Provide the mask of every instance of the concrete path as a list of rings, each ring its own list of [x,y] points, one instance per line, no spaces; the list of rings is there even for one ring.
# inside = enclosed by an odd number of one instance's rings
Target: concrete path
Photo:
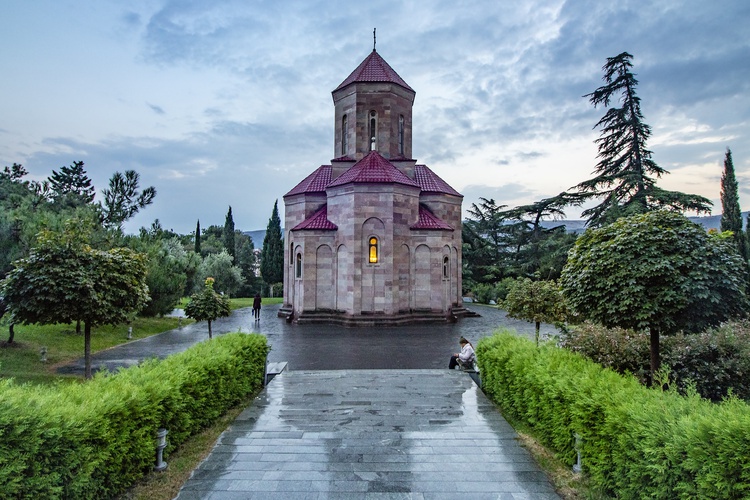
[[[475,344],[479,339],[492,334],[499,328],[509,328],[528,338],[534,338],[534,324],[509,318],[504,311],[489,307],[469,306],[482,317],[464,318],[456,323],[412,326],[370,327],[349,328],[335,325],[291,325],[276,316],[280,305],[270,305],[262,308],[260,321],[253,321],[250,307],[233,311],[230,317],[213,322],[214,336],[232,332],[258,333],[266,336],[272,349],[268,361],[287,361],[291,370],[364,369],[407,369],[442,368],[447,367],[450,354],[459,351],[458,340],[462,335]],[[107,369],[111,371],[136,364],[140,361],[152,357],[162,358],[187,349],[194,344],[208,339],[207,322],[199,322],[143,339],[126,343],[94,354],[92,358],[93,370]],[[85,361],[81,358],[74,363],[61,367],[57,372],[83,374]],[[542,325],[542,333],[555,335],[556,331],[552,325]]]
[[[515,432],[464,372],[441,370],[361,370],[291,371],[277,376],[260,395],[221,436],[211,454],[195,471],[178,496],[179,500],[206,499],[361,499],[473,499],[533,500],[559,499],[552,486],[525,449],[519,446]]]

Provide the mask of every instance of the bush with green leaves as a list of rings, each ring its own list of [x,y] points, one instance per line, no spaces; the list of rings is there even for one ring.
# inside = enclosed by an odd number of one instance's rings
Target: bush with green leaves
[[[709,498],[732,499],[748,498],[750,490],[750,406],[735,398],[719,404],[709,402],[694,393],[685,396],[644,387],[631,377],[624,377],[577,354],[547,343],[538,348],[530,341],[508,333],[480,339],[476,350],[485,392],[511,420],[521,423],[571,466],[576,460],[575,434],[581,436],[582,467],[594,488],[602,494],[625,499],[656,498]]]
[[[750,400],[750,323],[744,321],[727,323],[699,334],[679,334],[662,339],[662,355],[664,366],[668,367],[670,383],[675,384],[684,394],[693,383],[696,391],[704,398],[719,401],[731,393],[744,400]],[[598,363],[621,373],[630,373],[646,384],[649,371],[649,334],[617,328],[610,329],[585,322],[569,330],[561,339],[561,347],[580,353]]]
[[[268,347],[264,336],[234,333],[196,345],[184,352],[160,361],[152,360],[113,374],[98,374],[87,384],[51,386],[16,385],[9,379],[0,383],[0,498],[111,498],[122,492],[154,467],[156,453],[156,432],[160,427],[169,430],[167,455],[190,436],[204,428],[230,408],[261,387]]]

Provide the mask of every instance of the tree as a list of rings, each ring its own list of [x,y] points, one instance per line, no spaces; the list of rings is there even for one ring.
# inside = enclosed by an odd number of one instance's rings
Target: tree
[[[212,285],[216,290],[229,296],[233,296],[243,285],[242,270],[237,266],[233,265],[233,260],[226,250],[222,250],[221,252],[207,255],[203,260],[198,269],[197,278],[199,283],[210,277],[214,280]]]
[[[699,213],[710,213],[711,202],[704,197],[660,189],[655,185],[657,179],[668,172],[657,165],[646,145],[652,129],[643,121],[639,98],[636,93],[637,80],[632,72],[631,54],[624,52],[617,56],[609,58],[603,67],[605,84],[586,96],[594,106],[602,105],[609,108],[595,126],[601,128],[601,136],[597,140],[599,161],[595,170],[596,176],[575,186],[582,200],[603,197],[603,201],[598,205],[583,211],[582,215],[588,219],[588,225],[595,227],[610,223],[620,217],[643,213],[654,209],[666,208],[678,211],[695,211]],[[621,102],[621,107],[609,106],[615,98]]]
[[[549,323],[563,322],[566,317],[566,310],[559,286],[553,281],[542,280],[534,281],[528,278],[519,278],[511,285],[503,305],[510,317],[528,321],[535,323],[535,336],[537,347],[539,343],[540,326],[542,322]]]
[[[585,319],[589,319],[608,327],[619,327],[650,331],[652,375],[659,369],[659,336],[673,334],[680,330],[698,332],[733,317],[743,316],[747,303],[747,272],[744,262],[737,252],[728,233],[707,234],[704,229],[678,213],[662,210],[620,219],[611,225],[596,229],[591,228],[579,237],[569,256],[561,277],[561,287],[569,308]]]
[[[201,255],[201,236],[200,221],[198,220],[197,222],[195,234],[194,250],[196,254]]]
[[[469,216],[464,224],[462,233],[463,245],[464,281],[466,286],[471,287],[472,283],[494,283],[503,277],[506,266],[505,261],[507,257],[505,250],[509,233],[512,229],[506,222],[506,216],[502,209],[507,207],[503,205],[497,205],[494,199],[480,198],[480,205],[474,204],[468,211]]]
[[[220,317],[225,317],[230,315],[230,306],[228,298],[214,291],[213,287],[214,279],[210,277],[205,280],[205,288],[200,292],[192,295],[189,302],[184,308],[186,316],[199,321],[207,320],[208,324],[209,339],[212,339],[212,321]]]
[[[54,170],[48,180],[53,201],[58,205],[62,207],[73,207],[87,205],[93,202],[95,194],[95,190],[90,179],[87,175],[84,169],[84,162],[78,161],[69,166],[63,166],[59,172]]]
[[[127,170],[124,175],[119,172],[115,172],[109,182],[109,188],[102,191],[104,197],[102,222],[105,226],[120,229],[123,223],[131,218],[142,209],[152,203],[156,195],[156,189],[152,186],[139,191],[140,176],[135,170]]]
[[[150,300],[140,312],[144,316],[152,317],[165,315],[171,313],[177,305],[184,292],[187,281],[187,270],[190,264],[187,253],[176,238],[148,242],[146,251],[148,258],[146,282],[149,289]]]
[[[7,302],[12,322],[28,324],[35,323],[43,324],[84,322],[84,334],[85,377],[91,378],[91,360],[90,355],[92,327],[104,324],[117,324],[127,321],[144,305],[148,298],[148,291],[145,281],[146,269],[144,256],[126,248],[117,248],[107,251],[94,249],[86,242],[92,228],[88,225],[72,218],[61,232],[43,231],[28,257],[16,261],[13,269],[0,285],[0,293]]]
[[[222,238],[224,245],[224,247],[234,261],[236,261],[235,238],[235,225],[233,219],[231,206],[230,205],[227,213],[223,230],[223,234]]]
[[[241,269],[242,276],[244,283],[237,296],[246,297],[250,297],[261,290],[258,289],[257,278],[255,274],[256,266],[256,261],[254,243],[250,237],[237,230],[235,231],[236,253],[235,265]]]
[[[263,280],[270,285],[283,281],[283,267],[284,252],[280,218],[278,211],[278,201],[276,201],[273,208],[272,215],[268,223],[261,253],[260,270]]]
[[[722,206],[721,227],[721,231],[731,231],[734,235],[734,240],[742,256],[746,259],[748,258],[748,245],[743,233],[743,221],[739,202],[738,189],[738,185],[735,174],[732,157],[731,150],[727,148],[724,161],[724,168],[721,179],[721,202]]]

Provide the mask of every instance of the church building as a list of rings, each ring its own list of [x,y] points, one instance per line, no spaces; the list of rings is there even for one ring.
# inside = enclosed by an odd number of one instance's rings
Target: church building
[[[321,165],[284,196],[285,210],[284,303],[279,315],[299,323],[316,322],[362,325],[450,321],[466,313],[461,300],[462,258],[462,196],[425,165],[412,158],[412,108],[416,93],[374,49],[332,93],[334,106],[334,157],[329,165]]]

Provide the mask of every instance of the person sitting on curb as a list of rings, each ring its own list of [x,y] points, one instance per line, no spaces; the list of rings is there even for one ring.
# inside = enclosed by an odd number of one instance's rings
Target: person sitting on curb
[[[473,347],[469,341],[462,336],[459,341],[461,347],[461,353],[454,353],[451,357],[449,364],[449,369],[454,369],[458,366],[462,369],[468,369],[472,368],[475,360],[475,353]]]

